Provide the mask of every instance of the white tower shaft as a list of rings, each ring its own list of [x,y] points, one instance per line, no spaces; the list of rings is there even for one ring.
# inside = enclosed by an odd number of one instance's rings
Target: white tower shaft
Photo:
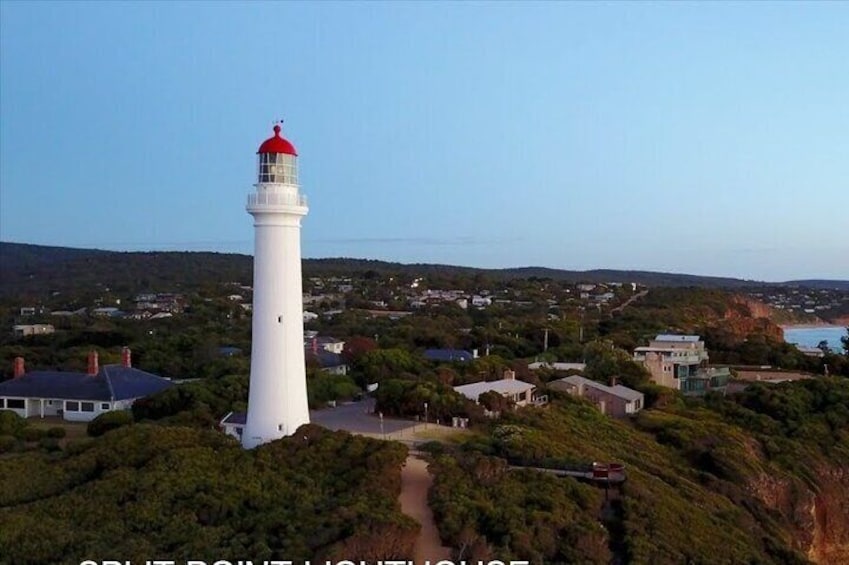
[[[300,195],[297,183],[262,183],[256,184],[256,192],[249,195],[247,210],[254,218],[255,234],[251,371],[247,420],[242,438],[243,447],[249,448],[293,434],[299,426],[309,422],[304,351],[300,235],[300,220],[308,211],[305,198]]]

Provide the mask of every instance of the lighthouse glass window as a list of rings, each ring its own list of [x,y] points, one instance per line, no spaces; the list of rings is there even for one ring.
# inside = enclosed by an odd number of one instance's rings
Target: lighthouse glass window
[[[259,155],[259,165],[258,178],[260,183],[278,183],[297,184],[296,170],[293,156],[284,154],[270,153],[264,153]]]

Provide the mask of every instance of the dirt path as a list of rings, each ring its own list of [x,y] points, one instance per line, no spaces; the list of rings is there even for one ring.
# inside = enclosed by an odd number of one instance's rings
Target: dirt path
[[[414,549],[413,562],[422,563],[426,560],[433,560],[451,559],[450,549],[442,546],[431,509],[428,504],[428,492],[433,480],[427,469],[427,463],[414,455],[409,455],[401,472],[402,484],[401,493],[399,499],[401,504],[402,512],[420,523],[422,527]]]

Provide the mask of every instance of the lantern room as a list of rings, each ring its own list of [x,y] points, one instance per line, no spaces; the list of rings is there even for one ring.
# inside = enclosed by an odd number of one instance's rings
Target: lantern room
[[[280,125],[275,125],[273,129],[275,135],[262,143],[258,151],[258,183],[269,183],[297,185],[297,153],[295,147],[287,140],[280,135],[281,129]]]

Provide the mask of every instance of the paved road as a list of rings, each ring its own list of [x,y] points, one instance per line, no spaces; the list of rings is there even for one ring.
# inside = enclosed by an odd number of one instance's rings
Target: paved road
[[[384,418],[382,430],[380,419],[377,415],[372,413],[374,406],[374,399],[369,399],[358,402],[341,404],[336,407],[310,411],[310,422],[332,430],[344,430],[356,433],[381,434],[381,433],[390,434],[415,427],[422,424],[413,421]]]

